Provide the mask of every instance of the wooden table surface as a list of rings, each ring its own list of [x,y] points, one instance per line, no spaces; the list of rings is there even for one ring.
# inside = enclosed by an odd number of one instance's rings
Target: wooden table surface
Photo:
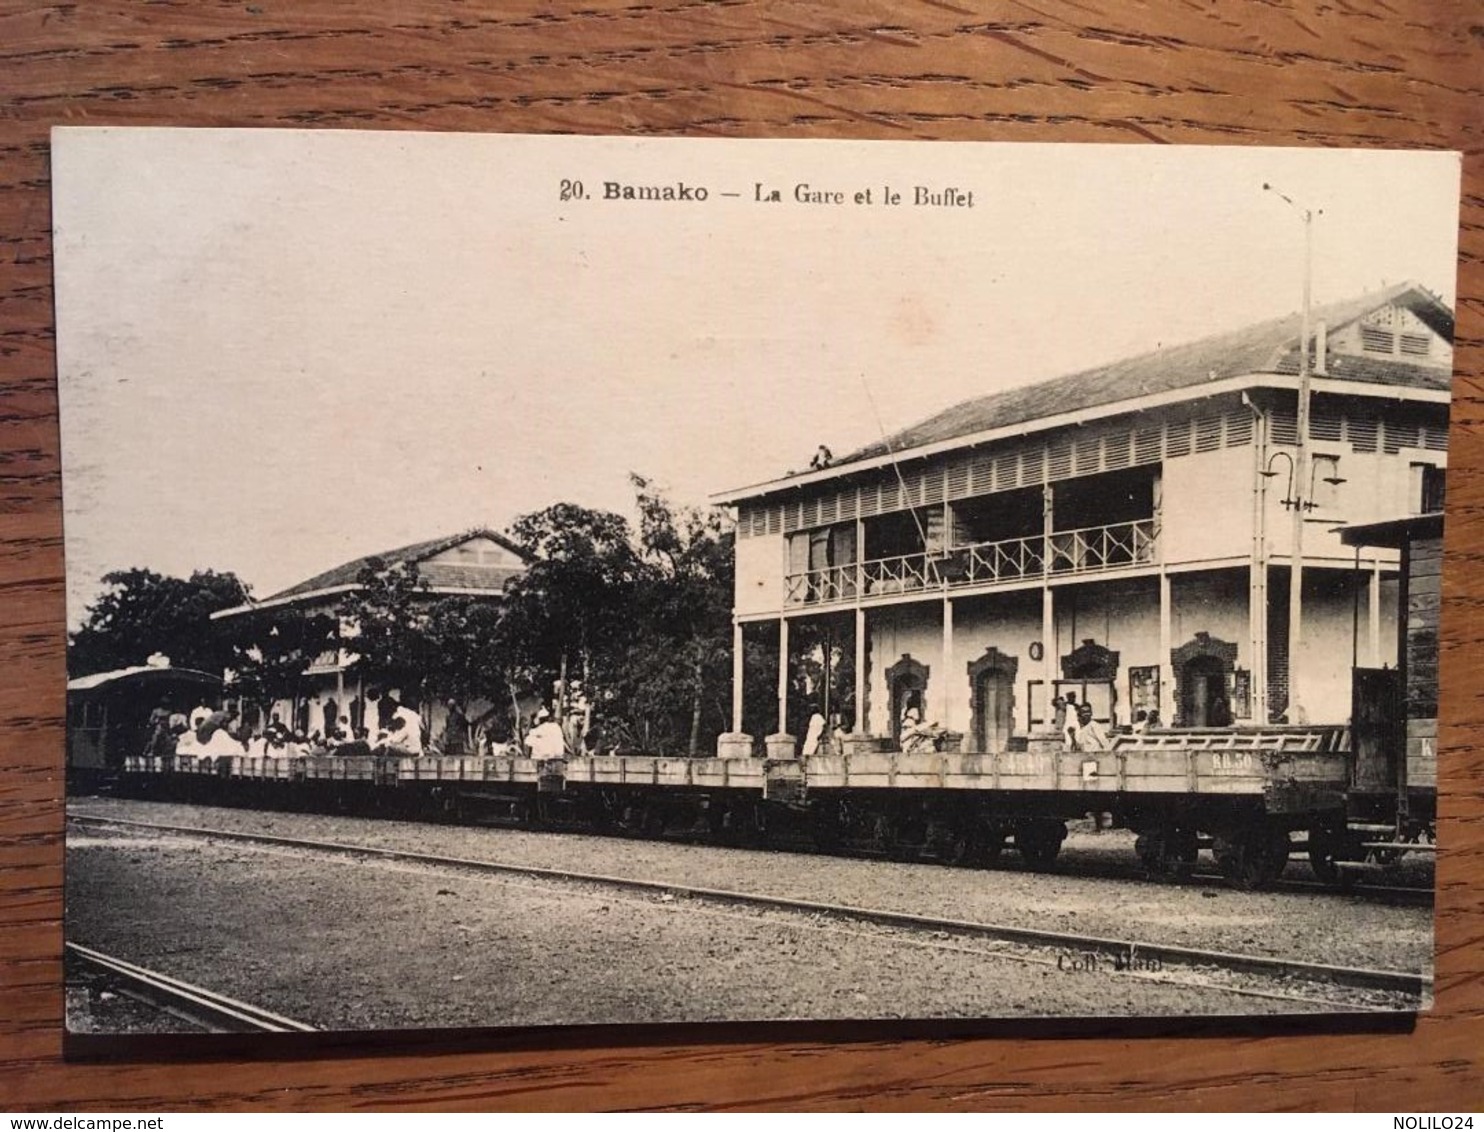
[[[1134,3],[1127,0],[817,4],[687,0],[461,3],[450,0],[172,0],[26,4],[0,5],[0,762],[0,1109],[355,1108],[1146,1108],[1352,1108],[1445,1112],[1484,1102],[1484,771],[1479,646],[1484,636],[1484,448],[1479,427],[1484,404],[1484,168],[1480,154],[1484,13],[1469,0],[1345,0]],[[48,128],[55,124],[186,125],[803,137],[966,139],[1453,148],[1466,151],[1447,543],[1436,1010],[1406,1030],[1221,1023],[1066,1028],[757,1027],[461,1039],[407,1056],[405,1047],[174,1062],[64,1063],[61,1058],[61,917],[64,608],[49,223]]]

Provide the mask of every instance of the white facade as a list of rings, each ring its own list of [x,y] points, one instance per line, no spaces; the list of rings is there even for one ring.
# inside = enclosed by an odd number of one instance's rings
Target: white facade
[[[1238,724],[1285,720],[1291,673],[1300,691],[1299,720],[1341,724],[1351,716],[1351,668],[1396,665],[1396,553],[1345,548],[1335,528],[1424,510],[1424,495],[1446,463],[1449,343],[1434,325],[1451,325],[1431,298],[1413,291],[1366,312],[1356,307],[1317,357],[1306,444],[1298,444],[1296,363],[1278,347],[1269,370],[1189,382],[1184,392],[1141,395],[996,431],[963,427],[963,437],[889,445],[890,460],[877,454],[720,498],[739,507],[735,616],[740,638],[775,641],[783,671],[790,662],[789,628],[828,618],[834,640],[849,638],[857,672],[844,725],[878,737],[895,733],[907,702],[978,750],[1011,744],[1046,728],[1050,691],[1078,691],[1111,723],[1128,725],[1136,708],[1157,709],[1164,724],[1205,725],[1229,712]],[[818,705],[790,705],[786,680],[778,680],[778,713],[744,720],[745,690],[734,689],[734,730],[789,732]],[[1288,656],[1295,513],[1302,515],[1302,629],[1295,656]],[[1163,381],[1156,357],[1133,387]]]

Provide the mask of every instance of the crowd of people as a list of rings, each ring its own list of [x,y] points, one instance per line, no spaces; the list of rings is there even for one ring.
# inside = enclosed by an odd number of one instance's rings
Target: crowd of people
[[[565,729],[544,705],[520,720],[513,738],[506,741],[496,738],[492,728],[471,724],[455,700],[448,703],[444,724],[438,736],[431,736],[419,711],[394,693],[385,693],[375,705],[375,728],[355,727],[347,715],[327,732],[296,730],[288,726],[276,710],[258,727],[247,724],[235,703],[216,708],[204,702],[188,713],[158,708],[151,713],[144,755],[157,758],[237,756],[290,758],[314,756],[391,756],[395,757],[497,755],[552,759],[578,753],[606,753],[602,729],[569,714]]]
[[[375,703],[375,727],[354,727],[344,714],[328,732],[292,730],[275,710],[261,726],[247,726],[235,704],[218,708],[202,703],[188,714],[157,707],[150,717],[145,755],[154,757],[243,755],[253,757],[295,757],[337,755],[424,756],[527,756],[539,759],[618,753],[603,731],[584,713],[567,713],[560,721],[544,704],[518,720],[514,736],[502,740],[485,723],[471,724],[456,701],[448,700],[443,727],[437,736],[430,735],[419,711],[388,691]],[[1162,727],[1158,710],[1137,709],[1130,727],[1106,726],[1095,717],[1092,705],[1070,693],[1053,697],[1051,731],[1069,751],[1102,751],[1112,749],[1110,731],[1137,734]],[[916,703],[903,708],[899,749],[908,754],[941,749],[947,732],[939,724],[925,720]],[[799,753],[805,757],[841,751],[846,733],[837,714],[828,723],[818,710],[811,715]],[[1213,727],[1231,724],[1228,707],[1222,723],[1224,700],[1213,711]]]

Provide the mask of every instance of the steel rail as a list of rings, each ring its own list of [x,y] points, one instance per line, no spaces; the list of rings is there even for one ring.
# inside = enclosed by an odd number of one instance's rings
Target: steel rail
[[[1311,980],[1349,988],[1397,993],[1420,998],[1431,991],[1433,976],[1418,972],[1328,965],[1283,958],[1220,951],[929,916],[773,895],[476,859],[419,853],[405,850],[190,826],[181,826],[70,814],[68,820],[82,823],[323,853],[574,883],[603,885],[632,891],[826,916],[879,925],[1054,948],[1078,954],[1093,953],[1116,961],[1132,957],[1185,967],[1212,967],[1275,978]]]
[[[215,1032],[242,1033],[315,1033],[316,1027],[274,1013],[73,942],[64,945],[67,956],[124,984],[131,993],[160,1008],[198,1023]]]

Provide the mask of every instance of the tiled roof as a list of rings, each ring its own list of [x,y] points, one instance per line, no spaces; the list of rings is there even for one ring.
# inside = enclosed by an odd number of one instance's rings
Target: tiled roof
[[[356,584],[364,570],[378,559],[385,569],[421,561],[475,538],[489,538],[524,560],[525,555],[505,537],[489,529],[480,528],[441,538],[421,542],[352,560],[258,601],[277,602],[325,590]],[[438,563],[421,567],[419,573],[427,581],[432,592],[447,589],[484,589],[498,593],[509,578],[520,572],[519,568],[474,568]]]
[[[1210,381],[1262,372],[1297,372],[1301,314],[1296,314],[1054,379],[961,402],[887,438],[834,461],[832,468],[994,429],[1018,425],[1061,414],[1088,410],[1153,394],[1192,389]],[[1433,295],[1412,283],[1405,283],[1349,300],[1312,309],[1311,325],[1324,320],[1331,334],[1376,309],[1393,303],[1405,306],[1450,341],[1453,335],[1453,313]],[[1343,357],[1331,364],[1330,377],[1367,383],[1448,389],[1448,373],[1406,363]]]

